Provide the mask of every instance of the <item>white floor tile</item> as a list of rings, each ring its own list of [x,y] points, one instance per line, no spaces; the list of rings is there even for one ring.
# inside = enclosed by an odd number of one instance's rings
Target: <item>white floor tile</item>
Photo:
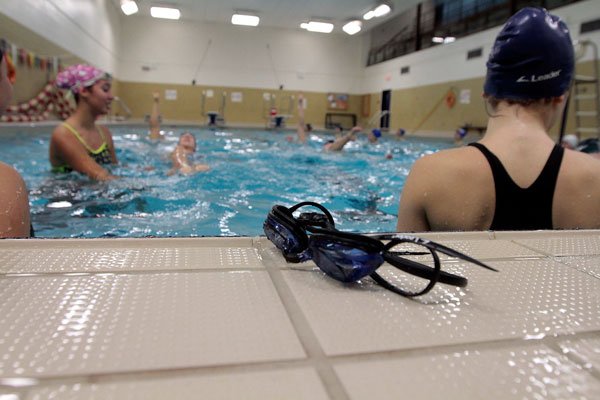
[[[27,376],[56,376],[229,364],[303,358],[304,353],[293,328],[266,272],[232,271],[149,274],[98,274],[83,276],[52,276],[0,279],[0,377]]]
[[[498,261],[490,263],[501,271],[496,273],[472,265],[447,263],[445,270],[468,277],[470,283],[465,290],[438,284],[429,295],[411,300],[387,291],[368,279],[358,284],[344,285],[315,270],[284,271],[284,276],[294,295],[326,353],[332,355],[373,352],[424,347],[447,344],[498,340],[509,338],[536,338],[561,333],[571,333],[600,329],[600,281],[574,269],[549,260]]]
[[[444,352],[429,356],[410,356],[394,359],[349,363],[336,366],[336,371],[353,400],[392,399],[499,399],[600,399],[600,382],[580,366],[570,361],[567,357],[541,345],[532,346],[513,346],[507,349],[488,349],[454,352]]]

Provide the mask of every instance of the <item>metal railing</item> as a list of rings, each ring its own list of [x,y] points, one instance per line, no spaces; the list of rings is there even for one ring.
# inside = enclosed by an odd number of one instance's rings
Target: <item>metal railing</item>
[[[125,113],[122,115],[116,112],[114,107],[111,107],[111,110],[108,116],[108,119],[114,121],[123,121],[128,119],[131,117],[132,113],[130,109],[120,97],[115,96],[112,102],[118,104],[119,108]]]

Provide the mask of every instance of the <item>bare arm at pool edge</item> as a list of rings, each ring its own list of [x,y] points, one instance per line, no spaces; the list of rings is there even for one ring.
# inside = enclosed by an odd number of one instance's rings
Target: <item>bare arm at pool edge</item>
[[[0,162],[0,238],[26,238],[30,236],[30,216],[28,194],[26,186],[22,178],[15,169],[8,165]],[[0,115],[4,112],[12,97],[13,89],[12,84],[16,77],[12,64],[10,73],[12,77],[9,79],[8,70],[9,65],[3,53],[0,49]]]
[[[30,235],[30,214],[27,188],[23,180],[16,170],[6,164],[0,162],[0,238],[28,238]]]

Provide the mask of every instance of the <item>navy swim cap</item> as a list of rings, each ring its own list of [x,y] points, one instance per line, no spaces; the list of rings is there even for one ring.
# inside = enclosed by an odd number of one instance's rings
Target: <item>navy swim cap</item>
[[[381,130],[378,129],[376,128],[372,130],[372,134],[377,138],[381,137],[382,133],[381,134]]]
[[[484,94],[500,99],[519,100],[538,99],[556,97],[565,93],[569,88],[573,77],[574,65],[574,52],[572,42],[566,24],[557,17],[548,13],[545,9],[528,7],[522,9],[510,18],[496,39],[487,62],[487,73],[484,88]]]

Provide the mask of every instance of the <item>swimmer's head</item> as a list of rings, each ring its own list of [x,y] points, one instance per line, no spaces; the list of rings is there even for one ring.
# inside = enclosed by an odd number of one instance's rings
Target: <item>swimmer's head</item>
[[[457,140],[461,140],[466,136],[468,132],[467,129],[463,128],[458,128],[455,133],[455,137]]]
[[[573,77],[574,67],[574,51],[569,31],[565,23],[558,17],[541,8],[525,7],[510,18],[496,39],[487,62],[487,72],[484,88],[484,94],[489,97],[514,101],[548,99],[563,95],[569,88]]]
[[[195,152],[196,150],[196,140],[194,135],[189,132],[184,132],[180,137],[178,143],[181,146],[186,150],[190,152]]]
[[[306,131],[311,132],[313,129],[312,125],[308,123],[307,123],[305,127],[306,129]]]
[[[400,127],[396,133],[397,136],[402,137],[404,136],[406,132],[405,129],[401,128]]]
[[[373,143],[378,141],[378,138],[380,138],[382,134],[380,129],[374,128],[368,134],[368,138],[369,142]]]
[[[111,81],[111,75],[93,66],[84,64],[76,64],[68,67],[59,73],[56,78],[56,86],[61,89],[70,90],[73,94],[77,94],[84,88],[89,87],[101,80]]]
[[[561,146],[568,149],[574,149],[578,146],[579,141],[576,135],[572,134],[567,134],[562,138],[561,142]]]

